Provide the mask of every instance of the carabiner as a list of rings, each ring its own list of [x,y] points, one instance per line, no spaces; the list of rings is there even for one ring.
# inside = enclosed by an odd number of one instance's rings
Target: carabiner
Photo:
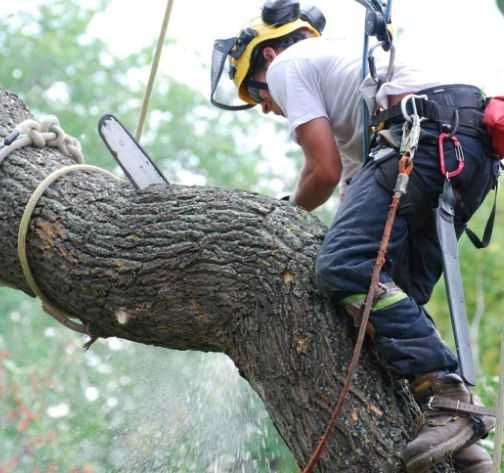
[[[421,99],[428,100],[428,95],[421,95],[409,94],[402,98],[401,103],[401,109],[403,117],[406,121],[411,123],[414,116],[418,117],[418,113],[416,105],[415,99]],[[412,106],[413,113],[411,114],[408,113],[407,108],[408,102],[411,102]]]
[[[438,141],[438,153],[440,169],[442,175],[449,179],[457,176],[461,173],[464,168],[464,158],[463,149],[461,144],[459,140],[455,135],[448,133],[443,132],[439,134]],[[446,168],[445,158],[444,151],[444,143],[446,139],[450,140],[454,146],[455,154],[458,164],[456,169],[449,171]]]

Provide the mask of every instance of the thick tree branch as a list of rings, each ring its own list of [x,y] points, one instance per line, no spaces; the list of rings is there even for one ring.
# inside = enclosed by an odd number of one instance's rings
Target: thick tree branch
[[[28,237],[28,256],[35,276],[45,294],[58,306],[90,325],[93,334],[118,337],[169,348],[227,352],[263,400],[277,428],[300,463],[305,463],[326,425],[342,385],[353,344],[354,330],[329,300],[318,293],[314,279],[314,262],[325,228],[311,215],[284,202],[248,193],[203,187],[173,186],[138,192],[125,182],[119,183],[103,175],[84,172],[60,178],[42,197],[34,213]],[[414,406],[404,385],[393,381],[379,366],[369,345],[354,379],[353,388],[342,419],[321,462],[321,472],[402,472],[399,453],[414,430]],[[17,229],[25,205],[38,183],[53,170],[71,162],[55,150],[30,148],[14,153],[0,167],[0,240],[0,278],[26,292],[16,252]],[[0,95],[0,130],[4,135],[30,114],[17,97],[5,92]],[[455,471],[448,465],[439,465],[438,472]]]

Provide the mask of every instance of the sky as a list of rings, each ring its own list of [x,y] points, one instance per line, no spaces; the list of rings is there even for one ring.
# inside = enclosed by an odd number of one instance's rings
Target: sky
[[[479,85],[490,95],[504,94],[504,63],[500,49],[504,44],[504,18],[497,9],[495,0],[393,0],[392,17],[395,28],[399,33],[396,43],[399,53],[405,60],[413,62],[432,72],[433,77],[445,77],[463,82]],[[209,64],[214,39],[233,36],[253,17],[259,14],[263,0],[175,0],[167,37],[176,41],[176,45],[166,47],[162,55],[161,73],[170,74],[207,93],[209,88],[209,79],[194,64]],[[104,39],[114,54],[127,54],[155,41],[160,30],[167,0],[150,0],[136,1],[112,0],[110,6],[104,14],[98,16],[93,23],[93,33]],[[362,43],[364,8],[354,0],[311,0],[307,3],[315,4],[325,13],[327,20],[325,36],[332,38],[346,39],[355,44],[357,53]],[[0,5],[0,15],[36,9],[42,0],[1,0]],[[97,0],[82,0],[83,5],[93,5]]]

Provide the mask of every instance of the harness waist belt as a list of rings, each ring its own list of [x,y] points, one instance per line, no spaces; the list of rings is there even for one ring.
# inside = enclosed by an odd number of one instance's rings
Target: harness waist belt
[[[430,121],[440,125],[445,125],[453,127],[458,126],[484,131],[484,127],[482,121],[483,110],[485,103],[485,98],[477,87],[462,85],[447,85],[428,89],[417,92],[417,94],[427,95],[429,99],[415,99],[417,109],[420,116],[428,118],[427,123]],[[404,122],[404,117],[401,108],[401,104],[397,104],[379,113],[372,118],[371,125],[376,126],[385,121],[385,124],[400,123]],[[407,113],[413,113],[410,109],[412,106],[409,102]]]

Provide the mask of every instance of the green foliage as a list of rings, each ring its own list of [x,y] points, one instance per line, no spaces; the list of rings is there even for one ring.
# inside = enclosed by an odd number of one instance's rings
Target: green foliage
[[[292,457],[275,431],[259,399],[254,395],[225,355],[210,355],[192,352],[185,353],[147,347],[113,339],[98,341],[88,353],[81,348],[84,340],[55,324],[40,311],[37,300],[23,302],[12,311],[2,313],[0,319],[0,418],[3,427],[0,433],[0,471],[31,472],[38,468],[44,472],[56,467],[61,471],[94,473],[165,472],[196,473],[206,471],[233,472],[289,473],[295,469]],[[0,298],[7,303],[18,294],[2,288]]]
[[[495,406],[495,400],[498,399],[499,387],[499,376],[487,376],[481,376],[477,390],[484,404],[488,406]],[[486,439],[481,441],[484,446],[492,456],[495,448],[495,432],[491,432]],[[502,464],[500,469],[501,473],[504,473],[504,464]],[[502,445],[504,455],[504,444],[503,447]]]
[[[149,47],[123,58],[113,56],[103,41],[88,34],[88,27],[95,15],[104,9],[108,1],[104,1],[93,9],[84,8],[75,0],[56,0],[42,6],[35,14],[24,13],[0,19],[0,86],[17,92],[35,114],[56,114],[66,131],[80,139],[88,162],[107,168],[116,167],[99,138],[96,128],[99,117],[105,113],[115,113],[131,130],[135,129],[142,101],[153,49]],[[209,107],[208,99],[185,85],[160,74],[157,79],[143,143],[171,180],[179,182],[190,173],[208,184],[266,191],[268,183],[258,184],[274,177],[271,172],[261,172],[258,167],[259,145],[249,140],[248,147],[240,146],[254,130],[253,114],[237,114],[224,113]]]
[[[55,323],[40,310],[38,302],[12,290],[0,288],[0,459],[0,472],[66,471],[74,473],[157,472],[243,471],[292,472],[292,457],[275,431],[261,403],[225,357],[160,350],[115,340],[98,341],[87,354],[82,349],[83,339]],[[124,58],[114,57],[102,41],[89,35],[88,28],[95,15],[107,6],[104,0],[93,9],[85,8],[76,0],[53,0],[32,14],[19,14],[0,19],[0,86],[18,93],[36,115],[49,113],[57,115],[66,131],[81,140],[88,162],[111,169],[116,166],[98,137],[95,126],[102,113],[113,112],[133,131],[139,112],[145,85],[134,77],[147,77],[153,48],[135,52]],[[261,147],[248,136],[254,136],[254,114],[224,114],[209,106],[207,97],[168,77],[159,75],[157,81],[143,143],[172,181],[183,182],[188,178],[215,185],[267,191],[276,174],[261,164]]]
[[[497,6],[503,15],[504,15],[504,0],[496,0],[497,4]]]

